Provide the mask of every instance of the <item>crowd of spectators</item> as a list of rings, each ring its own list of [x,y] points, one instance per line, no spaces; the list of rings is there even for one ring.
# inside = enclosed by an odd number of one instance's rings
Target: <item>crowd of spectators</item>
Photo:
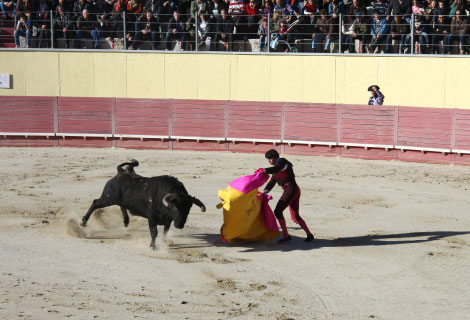
[[[100,48],[100,39],[126,39],[127,49],[139,49],[147,42],[149,49],[172,49],[175,43],[183,50],[194,50],[199,47],[208,50],[231,50],[234,42],[238,40],[259,39],[259,50],[278,49],[273,46],[274,35],[288,45],[280,49],[286,51],[299,43],[307,43],[315,53],[331,50],[332,43],[343,52],[356,53],[365,52],[408,53],[413,51],[417,53],[450,53],[453,47],[458,47],[458,52],[463,54],[470,52],[469,46],[470,0],[265,0],[0,0],[0,19],[15,19],[15,44],[20,47],[19,37],[24,36],[29,47],[34,36],[37,40],[36,47],[58,47],[52,40],[64,39],[65,47],[81,48],[81,39],[86,38],[92,39],[93,47]]]

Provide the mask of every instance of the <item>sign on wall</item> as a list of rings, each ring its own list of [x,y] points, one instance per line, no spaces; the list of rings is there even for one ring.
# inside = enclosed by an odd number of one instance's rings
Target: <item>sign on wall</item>
[[[10,89],[10,74],[8,74],[0,73],[0,88],[3,89]]]

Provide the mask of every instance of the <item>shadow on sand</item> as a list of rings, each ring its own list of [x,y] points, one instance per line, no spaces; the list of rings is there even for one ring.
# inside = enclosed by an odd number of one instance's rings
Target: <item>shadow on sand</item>
[[[219,234],[193,234],[192,236],[215,246],[220,247],[232,247],[247,248],[241,252],[274,251],[302,251],[322,248],[323,247],[338,247],[361,246],[375,246],[424,243],[439,240],[445,238],[454,236],[470,234],[470,231],[432,231],[428,232],[415,232],[394,234],[374,235],[370,235],[330,239],[315,238],[313,242],[308,243],[304,242],[304,238],[291,235],[292,241],[282,244],[277,244],[275,240],[268,242],[256,243],[258,242],[226,243],[221,240]]]

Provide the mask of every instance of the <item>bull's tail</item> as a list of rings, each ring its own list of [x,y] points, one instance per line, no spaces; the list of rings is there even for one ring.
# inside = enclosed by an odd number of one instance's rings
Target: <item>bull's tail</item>
[[[118,174],[125,173],[130,173],[135,174],[134,169],[135,166],[136,168],[139,164],[138,160],[132,159],[131,158],[130,162],[125,162],[120,164],[117,168],[117,170]]]

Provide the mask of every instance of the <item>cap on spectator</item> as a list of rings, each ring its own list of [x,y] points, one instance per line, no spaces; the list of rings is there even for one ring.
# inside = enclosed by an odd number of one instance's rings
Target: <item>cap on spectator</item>
[[[372,85],[368,87],[368,91],[372,91],[375,86],[376,91],[377,90],[380,90],[380,87],[377,85]]]

